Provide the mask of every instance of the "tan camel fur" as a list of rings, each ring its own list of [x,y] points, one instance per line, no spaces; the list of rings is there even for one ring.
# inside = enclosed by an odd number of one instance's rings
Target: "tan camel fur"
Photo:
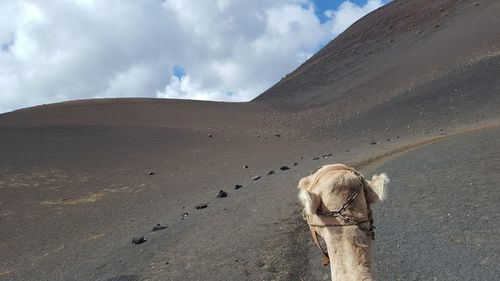
[[[341,164],[324,165],[312,175],[301,179],[298,186],[299,192],[299,199],[303,206],[305,215],[312,232],[316,232],[325,241],[330,262],[332,281],[351,281],[373,280],[371,253],[371,244],[372,238],[366,230],[370,228],[369,215],[369,205],[383,201],[386,186],[390,179],[384,174],[374,175],[371,180],[366,180],[352,168]],[[343,214],[361,223],[357,225],[347,225],[342,218],[317,214],[318,209],[325,212],[339,210],[355,190],[361,190]]]

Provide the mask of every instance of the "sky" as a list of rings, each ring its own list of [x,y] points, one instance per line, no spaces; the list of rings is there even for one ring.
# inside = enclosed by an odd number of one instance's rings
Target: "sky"
[[[174,98],[237,102],[248,101],[259,95],[297,67],[362,16],[387,3],[389,0],[142,0],[15,0],[0,0],[0,113],[35,105],[78,99],[124,97],[141,97]]]

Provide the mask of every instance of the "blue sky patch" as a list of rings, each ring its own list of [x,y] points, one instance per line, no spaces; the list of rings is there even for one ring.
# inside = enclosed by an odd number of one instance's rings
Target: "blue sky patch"
[[[0,44],[0,50],[4,52],[10,52],[10,47],[14,45],[14,41],[11,42],[3,43]]]
[[[348,0],[315,0],[313,1],[316,7],[315,12],[318,17],[319,18],[321,23],[323,23],[329,19],[329,18],[324,15],[325,10],[336,10],[342,3],[347,1]],[[359,6],[364,6],[367,2],[367,0],[352,0],[348,1],[350,2]],[[384,0],[383,3],[387,3],[391,1],[392,0]]]
[[[177,65],[172,68],[172,72],[173,76],[178,77],[176,78],[180,79],[186,75],[185,69],[181,66],[177,66]]]

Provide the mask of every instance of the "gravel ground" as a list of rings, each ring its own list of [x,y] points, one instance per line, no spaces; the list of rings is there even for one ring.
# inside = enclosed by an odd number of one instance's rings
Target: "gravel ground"
[[[376,271],[380,280],[498,280],[500,259],[500,216],[500,171],[498,167],[500,163],[500,128],[494,128],[461,135],[413,150],[393,158],[375,168],[392,176],[387,201],[376,210],[377,234],[378,238],[375,251]]]

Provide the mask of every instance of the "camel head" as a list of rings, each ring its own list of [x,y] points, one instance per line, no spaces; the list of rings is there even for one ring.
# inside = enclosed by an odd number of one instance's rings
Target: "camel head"
[[[372,280],[370,247],[372,238],[374,237],[372,216],[370,206],[383,201],[386,187],[389,180],[386,174],[374,175],[371,180],[367,180],[358,172],[352,168],[341,164],[324,165],[311,175],[301,179],[298,185],[299,193],[299,199],[304,208],[303,213],[309,225],[313,239],[323,252],[326,265],[331,257],[332,280]],[[318,236],[323,238],[326,244],[326,251],[321,245]]]

